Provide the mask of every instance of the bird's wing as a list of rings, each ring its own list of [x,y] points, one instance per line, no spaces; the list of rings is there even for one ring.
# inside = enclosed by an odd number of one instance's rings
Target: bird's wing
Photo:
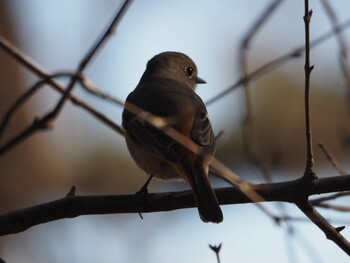
[[[211,125],[206,113],[202,112],[196,116],[193,124],[192,131],[191,130],[192,137],[199,145],[204,146],[208,146],[212,142],[212,138],[211,133],[212,135],[211,129]]]
[[[204,104],[203,103],[203,107],[198,107],[200,110],[196,114],[193,125],[191,133],[192,139],[206,150],[207,153],[212,154],[214,153],[216,145],[214,136],[210,121],[206,112]],[[199,101],[200,104],[203,101]]]
[[[152,148],[156,151],[162,154],[163,157],[172,162],[176,162],[178,160],[178,156],[173,148],[175,141],[160,130],[147,123],[143,120],[139,118],[135,115],[124,109],[123,116],[123,125],[125,129],[128,133],[133,141],[141,146],[143,145]]]

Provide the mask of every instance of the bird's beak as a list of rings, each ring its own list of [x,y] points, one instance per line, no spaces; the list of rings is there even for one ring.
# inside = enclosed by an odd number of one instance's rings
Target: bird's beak
[[[206,84],[206,81],[199,77],[198,78],[197,76],[195,80],[197,84]]]

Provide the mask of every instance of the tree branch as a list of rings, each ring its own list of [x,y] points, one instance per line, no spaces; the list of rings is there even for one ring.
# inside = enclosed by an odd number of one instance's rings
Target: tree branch
[[[145,197],[138,195],[81,196],[69,195],[58,200],[7,213],[0,216],[0,235],[4,235],[22,232],[33,226],[65,218],[72,218],[83,215],[104,214],[129,213],[143,213],[165,211],[195,207],[196,205],[191,191],[183,191],[179,192],[159,193],[152,193]],[[259,184],[251,186],[254,191],[264,198],[266,202],[280,201],[281,202],[300,203],[302,197],[338,191],[350,191],[350,175],[324,178],[321,178],[315,181],[311,188],[305,185],[302,179],[284,182],[268,184]],[[228,187],[215,190],[216,194],[221,205],[234,204],[253,203],[253,201],[249,198],[236,187]]]
[[[0,155],[19,143],[33,135],[36,131],[51,129],[54,125],[54,121],[59,115],[63,107],[66,102],[71,96],[71,92],[76,84],[80,78],[79,76],[83,74],[83,71],[95,55],[100,49],[107,40],[111,37],[114,30],[121,20],[125,13],[128,8],[132,2],[132,0],[125,0],[122,6],[115,16],[113,20],[107,29],[99,40],[97,41],[83,58],[78,67],[75,73],[72,77],[66,88],[62,92],[63,95],[54,108],[42,118],[35,118],[32,124],[20,133],[14,137],[8,142],[0,148]],[[35,65],[27,64],[28,67],[36,72],[38,67]],[[49,78],[51,77],[46,75],[45,78]],[[23,57],[26,59],[26,56]]]
[[[262,175],[266,182],[272,182],[272,179],[267,167],[266,163],[260,158],[261,150],[258,144],[257,139],[256,128],[256,124],[253,117],[253,112],[252,101],[249,83],[248,64],[248,52],[253,38],[268,20],[278,7],[283,1],[277,0],[273,0],[256,20],[246,34],[243,39],[240,46],[240,60],[241,76],[248,81],[241,84],[244,86],[245,110],[245,118],[243,126],[243,136],[244,144],[248,157],[253,164],[259,169]]]
[[[309,0],[304,0],[305,9],[304,18],[303,16],[305,27],[305,63],[304,67],[305,75],[305,112],[306,134],[306,146],[307,150],[306,157],[306,166],[304,176],[312,180],[312,179],[316,178],[313,169],[314,162],[312,142],[312,136],[310,120],[310,105],[309,107],[310,101],[309,95],[310,85],[310,78],[311,72],[315,66],[310,66],[310,22],[312,15],[312,10],[309,10]]]
[[[348,173],[345,170],[336,159],[335,159],[326,146],[323,142],[318,142],[318,145],[319,147],[325,155],[326,157],[332,165],[339,173],[339,174],[344,175]]]
[[[265,76],[266,73],[275,69],[294,58],[300,57],[304,50],[304,45],[298,47],[291,51],[275,59],[260,67],[254,71],[246,78],[241,78],[235,83],[212,98],[208,100],[205,104],[208,105],[212,104],[234,90],[239,87],[246,82],[251,81],[261,76]],[[310,48],[314,48],[327,40],[333,36],[341,32],[350,27],[350,18],[348,20],[317,38],[310,43]]]
[[[316,225],[324,232],[327,238],[327,239],[331,240],[336,244],[346,253],[350,256],[350,245],[349,241],[344,238],[340,233],[340,231],[344,229],[343,227],[339,228],[335,228],[307,201],[297,202],[296,204],[301,211]]]
[[[339,47],[339,63],[345,80],[347,85],[348,93],[347,100],[348,112],[350,109],[349,105],[350,93],[350,67],[348,61],[348,44],[345,37],[342,33],[343,32],[337,32],[336,37]],[[332,6],[328,0],[322,0],[321,2],[329,18],[334,29],[335,29],[339,26],[338,18]]]

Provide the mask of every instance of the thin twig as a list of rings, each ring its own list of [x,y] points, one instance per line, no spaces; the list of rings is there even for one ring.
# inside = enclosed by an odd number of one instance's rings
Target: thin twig
[[[63,72],[59,72],[61,73],[57,73],[50,75],[49,75],[43,79],[41,79],[38,81],[31,87],[20,97],[15,102],[10,108],[5,115],[2,120],[0,124],[0,139],[3,134],[5,129],[8,125],[16,111],[18,111],[21,106],[27,101],[41,88],[48,82],[48,79],[53,79],[65,77],[72,77],[73,73]]]
[[[273,0],[266,8],[258,18],[253,24],[246,35],[243,39],[242,46],[244,49],[248,49],[250,45],[251,39],[255,36],[257,32],[264,24],[270,17],[271,15],[278,7],[283,1],[284,0]]]
[[[301,53],[302,54],[300,49],[295,49],[295,50],[267,63],[255,70],[246,78],[241,77],[239,80],[228,88],[216,95],[212,98],[205,102],[207,106],[213,103],[227,95],[227,94],[231,92],[245,83],[253,80],[259,77],[264,75],[268,72],[279,67],[290,60],[290,59],[300,57]]]
[[[240,57],[241,70],[243,78],[249,80],[243,83],[244,88],[245,106],[246,111],[245,116],[245,120],[243,126],[243,133],[244,145],[247,152],[247,155],[251,162],[257,167],[265,181],[270,183],[272,182],[272,178],[266,163],[262,158],[261,153],[261,148],[258,143],[258,137],[256,129],[256,124],[253,117],[253,108],[252,104],[249,83],[250,75],[248,72],[248,52],[253,38],[277,9],[283,1],[279,0],[273,0],[266,8],[258,18],[256,19],[251,28],[243,39],[241,44],[240,51],[241,56]],[[271,212],[269,214],[275,222],[279,223],[284,220],[280,217],[273,216]],[[292,57],[297,57],[299,53],[298,51],[288,55]],[[282,203],[278,203],[281,213],[284,211]],[[286,220],[285,223],[289,224]]]
[[[54,75],[47,72],[39,65],[32,59],[22,51],[2,36],[0,34],[0,47],[2,48],[10,55],[29,70],[40,78],[45,79],[50,86],[56,91],[62,94],[64,93],[64,87],[52,78],[47,77]],[[112,121],[92,107],[72,94],[71,93],[69,98],[72,103],[76,106],[80,107],[103,123],[104,123],[115,131],[124,136],[124,131],[121,126],[117,125]],[[4,152],[0,149],[0,156]],[[122,102],[122,106],[124,105]]]
[[[305,75],[305,112],[306,134],[306,147],[307,151],[306,156],[306,166],[304,174],[304,178],[313,179],[316,177],[313,171],[314,159],[313,155],[312,138],[310,114],[310,100],[309,96],[310,84],[310,78],[311,72],[315,66],[310,66],[310,22],[312,14],[312,10],[309,10],[309,1],[305,0],[304,3],[304,18],[303,16],[305,27],[305,63],[304,67]]]
[[[97,88],[98,87],[93,86],[92,81],[85,76],[83,76],[81,80],[81,84],[85,91],[89,92],[89,93],[106,101],[108,101],[113,103],[116,105],[124,107],[124,102],[121,100]]]
[[[218,132],[215,136],[215,141],[218,142],[222,137],[224,133],[224,131],[222,130],[220,130],[219,133]]]
[[[284,215],[286,216],[281,216],[281,220],[284,220],[285,222],[289,222],[306,223],[311,223],[309,219],[306,217],[305,216],[303,217]],[[349,220],[346,220],[326,218],[327,221],[333,223],[333,224],[344,225],[350,225],[350,224]],[[294,230],[289,230],[292,231]]]
[[[222,244],[221,242],[218,246],[214,245],[211,245],[209,244],[210,249],[216,254],[217,262],[220,263],[220,254],[219,256],[220,252],[222,245]]]
[[[314,199],[309,202],[313,205],[317,205],[323,202],[327,201],[334,200],[340,197],[349,196],[350,194],[350,192],[339,192],[341,193],[336,193],[329,195],[328,196],[315,199]]]
[[[350,256],[350,245],[349,241],[344,238],[340,232],[343,228],[336,228],[334,227],[320,214],[318,212],[308,201],[300,201],[302,202],[297,202],[296,204],[301,211],[316,225],[324,232],[327,238],[328,239],[332,241],[336,244],[346,253]]]
[[[318,145],[319,147],[323,152],[325,154],[327,158],[335,169],[339,172],[339,174],[343,175],[347,174],[345,170],[340,164],[333,156],[329,150],[327,148],[323,142],[318,142]]]
[[[322,204],[317,204],[316,206],[327,209],[330,209],[334,211],[345,212],[350,212],[350,207],[346,206],[344,206],[332,204],[320,203]]]
[[[312,136],[310,122],[309,92],[310,86],[310,77],[313,66],[310,66],[310,23],[312,12],[309,8],[309,0],[304,0],[304,12],[305,36],[305,64],[304,68],[305,72],[305,110],[306,132],[307,149],[306,160],[306,166],[304,175],[301,179],[307,188],[312,188],[318,180],[315,180],[316,176],[313,171],[313,166],[314,162],[312,144]],[[314,208],[308,200],[309,195],[300,195],[300,199],[295,203],[302,212],[317,226],[324,232],[327,238],[331,240],[341,248],[346,253],[350,256],[350,243],[339,233],[344,228],[335,228]]]
[[[345,36],[343,35],[341,31],[335,33],[338,41],[339,47],[339,62],[345,80],[347,84],[348,92],[349,96],[348,94],[347,98],[350,99],[350,68],[348,62],[348,47]],[[328,0],[322,0],[321,2],[331,22],[334,29],[334,30],[339,26],[339,22],[337,16],[332,7],[332,6]],[[347,102],[348,108],[349,113],[350,111],[349,102],[348,104]]]
[[[241,78],[235,83],[212,98],[207,101],[205,105],[209,105],[222,98],[246,82],[251,81],[277,68],[285,63],[290,61],[291,59],[300,57],[304,52],[304,44],[287,53],[264,65],[260,67],[251,73],[247,79]],[[325,33],[311,42],[310,44],[310,48],[313,48],[317,46],[332,37],[337,33],[341,32],[350,27],[350,18],[337,27]]]
[[[253,162],[260,171],[264,179],[268,182],[272,182],[271,176],[267,169],[266,165],[260,157],[261,153],[257,140],[255,123],[253,119],[251,96],[249,86],[249,81],[243,82],[244,90],[245,103],[246,115],[244,125],[244,144],[248,154],[249,159]],[[283,1],[277,0],[273,0],[256,20],[253,24],[251,28],[243,39],[240,48],[240,62],[243,79],[249,79],[248,68],[248,52],[252,38],[255,36],[265,23],[271,16],[271,15]]]
[[[35,132],[39,130],[44,130],[48,129],[53,128],[55,120],[61,111],[65,103],[71,96],[71,92],[73,88],[77,82],[80,78],[79,76],[83,74],[83,71],[99,49],[100,49],[106,40],[110,38],[115,28],[121,20],[127,9],[130,5],[133,0],[126,0],[119,11],[117,13],[112,22],[106,31],[93,47],[92,47],[79,65],[75,73],[67,87],[64,91],[62,97],[57,104],[53,110],[40,119],[36,118],[30,126],[20,133],[13,138],[3,146],[0,149],[0,155],[4,153],[20,142],[30,137]],[[34,69],[37,73],[37,68],[35,64],[31,65],[27,65],[32,69]],[[28,57],[24,56],[24,60]]]
[[[173,121],[171,118],[161,118],[141,109],[135,105],[129,102],[125,103],[125,109],[129,111],[137,116],[144,121],[158,129],[192,152],[198,155],[203,155],[202,147],[190,140],[183,134],[170,126]],[[263,197],[262,197],[257,193],[252,188],[250,183],[242,179],[231,170],[222,163],[215,158],[214,158],[210,165],[217,173],[216,174],[223,179],[230,183],[239,187],[240,191],[253,202],[256,202],[256,205],[265,213],[272,218],[275,219],[276,217],[263,204],[259,203],[264,201]]]
[[[242,179],[222,163],[215,158],[214,158],[210,166],[216,171],[218,176],[225,180],[233,185],[237,186],[241,192],[257,206],[260,210],[277,223],[279,223],[278,217],[265,206],[261,203],[265,201],[264,197],[255,191],[252,184]]]
[[[202,147],[190,140],[180,132],[170,126],[173,120],[166,118],[161,118],[141,109],[135,105],[129,102],[125,103],[125,109],[129,111],[137,116],[144,121],[158,129],[192,152],[198,155],[203,155]],[[257,205],[263,212],[269,216],[274,219],[277,217],[272,214],[267,207],[260,203],[264,201],[263,197],[262,197],[252,188],[250,183],[242,179],[231,170],[222,163],[215,158],[214,158],[210,165],[214,170],[218,176],[230,183],[238,187],[242,193]]]
[[[108,39],[112,37],[113,33],[118,25],[125,14],[128,8],[132,2],[132,0],[125,0],[119,11],[118,11],[113,20],[101,37],[93,46],[83,58],[76,71],[74,76],[80,76],[88,65],[92,59],[96,54],[102,47]],[[66,90],[64,94],[54,109],[43,118],[43,121],[52,122],[56,119],[62,110],[64,105],[66,102],[79,78],[72,77],[70,82],[67,86]]]

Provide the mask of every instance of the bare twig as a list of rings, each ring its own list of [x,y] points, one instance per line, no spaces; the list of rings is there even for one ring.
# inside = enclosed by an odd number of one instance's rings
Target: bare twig
[[[324,232],[327,238],[328,239],[332,241],[336,244],[346,253],[350,256],[350,243],[342,236],[340,232],[343,228],[344,227],[338,228],[333,227],[320,213],[319,215],[318,211],[307,201],[300,201],[302,202],[297,202],[296,204],[301,211],[316,225]]]
[[[32,127],[36,127],[39,129],[50,127],[52,127],[52,124],[58,116],[62,110],[64,105],[69,98],[70,94],[78,80],[79,76],[83,74],[83,72],[97,52],[98,52],[103,45],[111,36],[116,27],[119,23],[126,12],[132,1],[133,0],[126,0],[120,9],[115,16],[113,20],[107,29],[102,36],[93,46],[83,58],[70,82],[69,83],[62,97],[52,111],[46,115],[40,120],[38,120],[35,122],[40,124],[36,125],[32,125]],[[33,130],[30,126],[20,137],[21,139],[25,139],[24,135],[28,133]]]
[[[273,0],[266,8],[254,23],[244,38],[242,45],[245,49],[248,49],[250,45],[250,43],[252,39],[256,34],[257,32],[264,24],[270,17],[270,16],[278,7],[283,1],[279,0]]]
[[[170,126],[168,121],[166,119],[155,116],[148,112],[144,111],[135,105],[128,102],[124,105],[126,109],[136,115],[140,118],[161,131],[189,150],[198,155],[202,155],[202,147],[190,140],[183,134]],[[276,219],[277,217],[266,207],[260,203],[265,201],[263,197],[253,189],[252,184],[242,179],[231,170],[228,168],[221,162],[214,158],[210,165],[214,170],[219,177],[225,180],[233,185],[237,186],[242,193],[253,202],[255,203],[258,208],[270,217],[277,221]]]
[[[127,102],[125,105],[125,109],[126,109],[134,114],[144,121],[151,125],[160,130],[180,144],[185,147],[189,150],[198,155],[203,155],[202,147],[190,140],[183,134],[170,126],[172,122],[172,120],[168,118],[161,118],[141,109],[135,105],[131,103]],[[239,188],[251,201],[256,202],[256,204],[261,210],[272,218],[277,218],[268,209],[258,202],[262,202],[265,200],[259,194],[255,192],[250,183],[242,179],[231,170],[222,163],[215,158],[214,158],[210,165],[216,172],[217,175],[228,182],[239,187]]]
[[[80,196],[76,195],[65,197],[61,199],[27,208],[7,213],[0,216],[0,235],[4,235],[21,232],[33,226],[44,223],[65,218],[71,218],[83,215],[125,213],[142,213],[162,211],[168,211],[185,208],[196,207],[195,201],[191,191],[183,191],[181,192],[149,194],[146,199],[136,195],[100,196]],[[304,195],[308,196],[339,191],[350,191],[350,175],[322,178],[315,181],[312,188],[307,187],[301,179],[286,182],[267,184],[251,185],[252,189],[258,194],[267,202],[273,202],[278,201],[296,203]],[[236,187],[224,188],[216,189],[215,192],[221,205],[228,204],[233,204],[252,203],[252,200],[245,195],[241,190]]]
[[[251,101],[250,86],[249,88],[250,79],[250,75],[248,72],[248,52],[253,38],[276,10],[283,1],[277,0],[273,0],[256,20],[253,24],[251,28],[243,39],[240,49],[240,57],[242,77],[248,81],[243,82],[245,99],[245,107],[246,111],[245,116],[245,120],[243,126],[243,136],[244,144],[248,157],[253,165],[257,167],[265,181],[271,183],[272,179],[271,175],[266,164],[262,158],[261,153],[261,149],[258,142],[258,137],[256,129],[256,124],[253,117],[253,109]],[[283,220],[281,216],[277,217],[269,213],[269,214],[278,224]],[[299,52],[291,53],[289,58],[298,56]],[[283,213],[283,203],[278,203],[281,213]],[[286,220],[285,223],[289,223]]]
[[[267,207],[262,204],[265,200],[263,196],[262,196],[257,192],[254,189],[252,184],[240,178],[236,174],[215,158],[214,158],[210,166],[214,168],[214,169],[220,177],[233,185],[237,186],[241,192],[255,204],[261,211],[271,218],[276,222],[279,223],[278,217],[273,214]]]
[[[348,62],[348,47],[347,42],[345,37],[342,33],[341,31],[335,33],[338,41],[339,47],[339,62],[345,80],[347,84],[348,91],[348,95],[347,97],[349,101],[350,97],[350,68]],[[337,16],[332,7],[332,6],[328,0],[322,0],[321,2],[331,22],[334,29],[334,30],[339,26],[339,22]],[[349,113],[350,111],[349,102],[348,104],[347,102]]]
[[[310,22],[312,14],[312,10],[309,10],[309,1],[305,0],[304,3],[305,10],[304,12],[305,36],[305,63],[304,67],[305,73],[305,111],[306,133],[306,146],[307,150],[306,159],[306,166],[304,174],[304,178],[314,179],[315,175],[313,171],[314,160],[313,153],[312,140],[312,136],[310,120],[310,105],[309,107],[310,101],[309,95],[310,85],[310,78],[311,72],[315,66],[310,66]]]
[[[350,26],[350,19],[349,19],[342,23],[341,23],[335,27],[331,30],[317,38],[310,43],[310,47],[313,48],[318,45],[322,43],[326,40],[334,36],[334,34],[338,34],[342,32]]]
[[[271,15],[283,1],[277,0],[273,0],[267,7],[253,24],[251,28],[243,39],[240,49],[240,58],[241,70],[243,78],[248,80],[243,83],[245,95],[245,101],[246,115],[244,125],[245,126],[244,133],[244,140],[249,159],[255,164],[260,171],[264,179],[268,182],[272,182],[272,180],[265,163],[262,160],[260,156],[260,149],[258,145],[256,133],[255,124],[253,118],[251,99],[249,87],[248,60],[248,52],[252,38],[256,35],[259,30],[271,16]]]
[[[281,216],[281,220],[284,220],[285,222],[289,222],[306,223],[311,223],[309,219],[306,217],[305,216],[301,217],[285,215],[283,216]],[[349,225],[350,225],[350,223],[348,220],[344,219],[345,220],[337,219],[326,218],[328,222],[330,222],[334,224]],[[292,231],[294,230],[289,230]]]
[[[104,92],[105,91],[100,90],[92,84],[91,80],[90,80],[84,76],[81,81],[82,86],[85,90],[91,94],[104,100],[107,101],[114,103],[114,104],[119,106],[124,107],[124,102],[121,100],[111,95]]]
[[[73,185],[69,191],[66,196],[67,197],[75,196],[76,189],[77,188]]]
[[[214,245],[211,245],[209,244],[210,249],[216,254],[217,262],[220,263],[220,256],[219,256],[222,245],[222,244],[221,242],[218,246]]]
[[[202,147],[191,140],[190,140],[183,134],[172,127],[171,128],[171,124],[177,121],[170,118],[162,118],[154,115],[148,112],[143,110],[137,106],[129,102],[126,102],[125,109],[134,114],[143,121],[144,121],[163,132],[171,138],[192,152],[198,155],[203,155]],[[249,198],[253,201],[259,202],[263,202],[264,200],[261,196],[252,189],[250,183],[242,179],[231,170],[222,163],[215,158],[214,158],[210,165],[214,170],[219,177],[234,185],[238,186],[241,191]],[[257,205],[268,214],[272,214],[260,204]]]
[[[110,37],[123,16],[130,5],[132,1],[130,0],[126,0],[120,9],[117,13],[112,22],[106,31],[102,36],[82,60],[70,82],[64,92],[62,97],[52,111],[51,111],[40,119],[36,118],[31,125],[0,148],[0,154],[5,152],[20,142],[30,137],[35,132],[39,130],[44,130],[48,129],[53,128],[55,119],[57,118],[63,107],[65,103],[71,96],[71,92],[80,77],[76,77],[83,74],[83,71],[97,52],[102,46],[105,42]],[[31,69],[37,70],[37,66],[29,65]]]
[[[333,204],[328,204],[323,203],[315,205],[322,208],[324,208],[329,209],[341,212],[350,212],[350,207],[346,206],[337,205]]]
[[[339,174],[343,175],[347,174],[345,170],[339,163],[332,155],[323,142],[318,142],[318,144],[319,148],[323,151],[327,158],[335,169],[339,172]]]
[[[290,60],[290,59],[299,57],[302,53],[300,49],[295,49],[295,50],[284,55],[276,59],[269,62],[255,70],[246,78],[241,77],[238,81],[226,89],[204,103],[207,105],[213,104],[213,103],[227,95],[227,94],[231,92],[245,83],[253,80],[259,77],[260,76],[262,76],[268,72],[279,67]],[[349,23],[350,25],[350,20]]]
[[[300,181],[304,181],[305,186],[308,187],[313,186],[317,180],[314,180],[317,178],[313,171],[313,167],[314,161],[312,143],[312,137],[310,121],[309,93],[310,85],[310,77],[313,66],[310,66],[310,23],[312,12],[309,8],[309,0],[304,0],[304,12],[305,36],[305,64],[304,68],[305,72],[305,109],[306,131],[307,154],[306,155],[306,166],[304,175]],[[302,195],[299,200],[295,203],[302,212],[317,226],[324,232],[327,238],[331,240],[341,248],[346,253],[350,256],[350,243],[339,233],[344,227],[337,228],[333,227],[311,204],[308,200],[309,196],[307,195]]]
[[[53,75],[47,72],[39,65],[24,53],[2,36],[0,34],[0,47],[4,49],[11,56],[37,76],[41,78],[46,79],[47,83],[55,90],[60,93],[64,94],[64,89],[62,85],[61,85],[53,79],[48,77]],[[118,125],[117,125],[101,113],[75,96],[71,94],[69,98],[72,103],[76,106],[81,107],[93,116],[98,119],[103,123],[104,123],[115,131],[122,135],[124,134],[124,130]],[[0,149],[0,155],[5,152],[2,146]]]
[[[48,79],[54,79],[64,77],[72,77],[73,73],[63,72],[59,73],[56,73],[48,76],[38,81],[30,88],[18,99],[17,99],[12,107],[8,110],[0,124],[0,139],[3,134],[6,127],[9,123],[13,117],[14,113],[28,100],[41,88],[48,82]]]
[[[247,79],[241,78],[235,83],[206,102],[206,105],[209,105],[222,98],[226,95],[242,85],[244,82],[251,81],[275,69],[294,58],[297,58],[301,56],[305,50],[304,49],[304,44],[287,53],[258,68],[258,69],[252,72]],[[310,48],[313,48],[317,46],[330,38],[335,34],[341,32],[350,27],[350,18],[343,23],[322,35],[314,40],[310,44]]]
[[[323,202],[332,200],[336,199],[340,197],[349,196],[350,194],[350,192],[339,192],[341,193],[337,193],[329,195],[328,196],[315,199],[314,199],[309,202],[313,205],[317,205]]]
[[[218,132],[215,136],[215,141],[218,142],[222,137],[224,133],[224,131],[222,130],[220,130],[219,133]]]
[[[84,56],[75,73],[76,76],[80,76],[88,65],[92,59],[105,43],[113,34],[121,20],[125,14],[128,8],[132,2],[132,0],[125,0],[119,11],[118,11],[113,20],[101,37],[92,47],[85,56]],[[57,118],[75,85],[78,79],[79,78],[73,77],[68,85],[66,90],[64,94],[61,99],[53,110],[43,118],[43,120],[48,119],[49,122],[52,122],[56,118]]]

